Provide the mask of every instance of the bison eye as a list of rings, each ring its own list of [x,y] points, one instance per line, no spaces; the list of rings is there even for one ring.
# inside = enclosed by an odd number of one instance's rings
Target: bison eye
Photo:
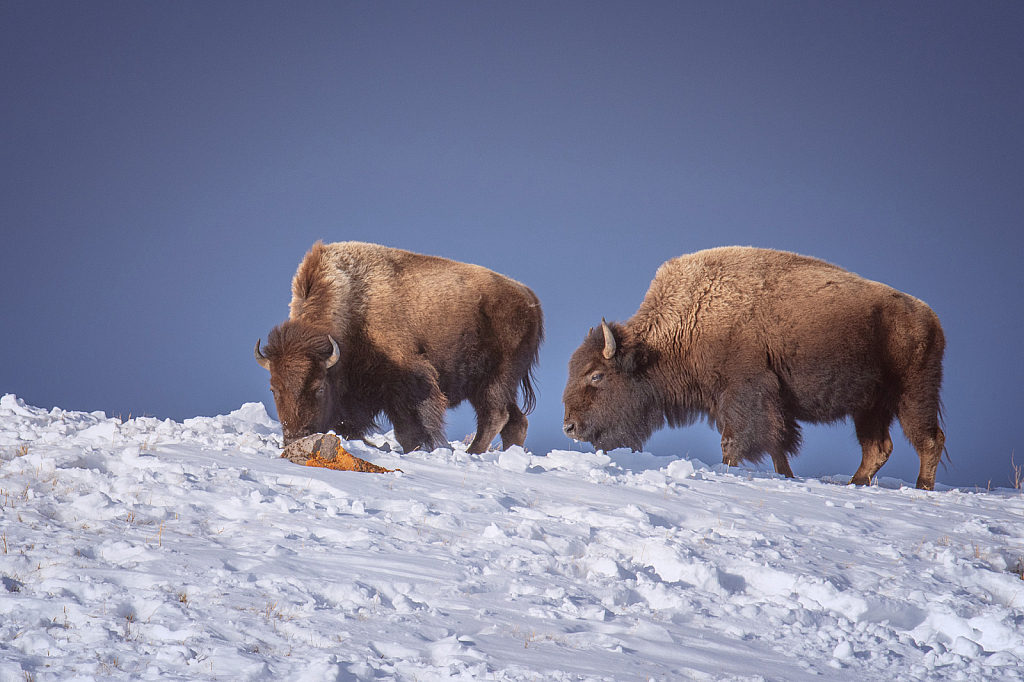
[[[595,384],[603,380],[605,374],[601,372],[596,372],[590,376],[590,381]]]
[[[319,398],[323,396],[325,390],[323,386],[316,388],[315,394],[317,398]]]

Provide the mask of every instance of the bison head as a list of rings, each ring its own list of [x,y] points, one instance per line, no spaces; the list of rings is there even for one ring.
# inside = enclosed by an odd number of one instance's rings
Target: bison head
[[[285,445],[311,434],[326,431],[334,426],[334,394],[328,376],[328,370],[340,360],[340,351],[337,343],[329,334],[300,323],[286,322],[272,330],[262,352],[258,341],[255,348],[255,356],[258,363],[270,372],[271,388],[282,429]]]
[[[609,325],[603,320],[600,328],[591,330],[581,346],[572,355],[569,364],[569,376],[563,395],[565,410],[563,429],[566,435],[574,439],[589,442],[602,451],[626,446],[639,451],[651,434],[664,423],[663,413],[659,408],[655,392],[646,375],[649,353],[641,344],[635,341],[617,324]]]

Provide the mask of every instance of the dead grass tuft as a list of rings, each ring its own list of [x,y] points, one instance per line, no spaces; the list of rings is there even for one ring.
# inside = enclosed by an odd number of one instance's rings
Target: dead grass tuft
[[[1010,478],[1012,485],[1014,489],[1021,490],[1024,485],[1024,464],[1016,465],[1015,460],[1015,453],[1011,452],[1011,466],[1013,470],[1013,473]]]

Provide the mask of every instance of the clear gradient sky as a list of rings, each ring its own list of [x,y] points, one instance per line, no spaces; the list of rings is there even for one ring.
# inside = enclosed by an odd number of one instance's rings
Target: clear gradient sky
[[[659,264],[682,253],[734,243],[812,254],[921,298],[937,310],[947,335],[944,394],[950,463],[939,469],[938,482],[953,485],[1008,485],[1011,457],[1024,464],[1024,275],[1024,2],[190,2],[0,2],[0,393],[14,392],[32,405],[176,419],[225,413],[248,401],[262,401],[274,414],[267,373],[252,360],[253,344],[286,316],[291,275],[313,241],[364,240],[484,265],[531,285],[544,305],[547,332],[527,446],[534,451],[576,447],[560,433],[567,358],[600,317],[623,320],[635,312]],[[798,476],[854,472],[860,456],[851,424],[805,429],[805,446],[792,465]],[[719,434],[702,424],[656,434],[647,450],[720,462]],[[917,457],[894,425],[895,453],[880,474],[916,481]],[[466,406],[450,414],[450,438],[473,431],[472,411]]]

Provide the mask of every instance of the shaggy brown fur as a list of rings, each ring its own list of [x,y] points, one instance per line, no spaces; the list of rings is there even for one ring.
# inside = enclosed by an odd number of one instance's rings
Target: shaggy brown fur
[[[476,410],[478,429],[468,452],[482,453],[500,432],[504,448],[525,443],[527,418],[535,403],[532,376],[544,330],[539,300],[526,286],[479,266],[358,242],[316,244],[308,252],[293,278],[289,320],[273,329],[261,355],[257,343],[257,360],[268,369],[286,444],[308,435],[333,429],[347,439],[364,437],[382,413],[393,423],[397,439],[405,451],[445,446],[444,411],[467,399]],[[332,368],[325,365],[333,350],[331,338],[337,343],[340,358]],[[516,404],[520,387],[523,392],[523,410]]]
[[[797,453],[801,440],[799,422],[828,423],[852,417],[864,455],[851,483],[867,485],[893,451],[888,429],[895,417],[920,457],[919,488],[933,489],[937,465],[944,450],[940,398],[944,336],[937,315],[920,300],[817,259],[779,251],[742,247],[722,247],[682,256],[661,265],[638,312],[626,322],[602,328],[593,329],[569,362],[569,377],[563,396],[565,434],[604,449],[627,446],[637,449],[664,423],[679,427],[704,417],[722,433],[723,462],[732,465],[771,456],[777,472],[792,477],[788,457]]]

